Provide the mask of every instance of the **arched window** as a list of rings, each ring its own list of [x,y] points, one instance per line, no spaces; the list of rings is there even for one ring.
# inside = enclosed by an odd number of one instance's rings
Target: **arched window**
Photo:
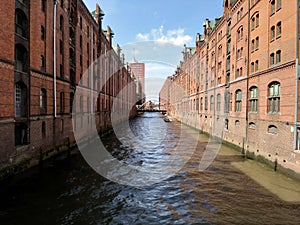
[[[46,114],[47,108],[46,93],[46,89],[44,88],[43,87],[40,91],[40,113],[42,114]]]
[[[250,104],[250,108],[249,111],[252,112],[257,112],[258,108],[258,88],[254,86],[250,88],[250,96],[249,100]]]
[[[249,128],[254,129],[256,129],[256,124],[254,122],[250,122],[249,124]]]
[[[15,31],[17,34],[22,36],[22,37],[27,39],[28,37],[28,22],[27,18],[25,14],[22,10],[18,9],[16,9],[15,14]]]
[[[281,22],[278,22],[277,25],[277,38],[281,37],[282,29]]]
[[[272,0],[271,3],[271,15],[275,13],[275,0]]]
[[[271,29],[271,40],[272,42],[275,38],[275,26],[272,26]]]
[[[268,87],[269,91],[268,102],[268,112],[271,113],[276,113],[280,112],[280,83],[278,82],[272,82]]]
[[[281,50],[277,50],[279,51],[276,51],[276,63],[281,63]]]
[[[237,112],[241,112],[242,106],[242,92],[241,90],[237,90],[235,94],[236,94],[235,103],[235,111]]]
[[[274,134],[278,132],[278,128],[274,125],[269,125],[268,128],[268,133],[274,133]]]
[[[238,120],[235,121],[235,126],[240,126],[240,121]]]

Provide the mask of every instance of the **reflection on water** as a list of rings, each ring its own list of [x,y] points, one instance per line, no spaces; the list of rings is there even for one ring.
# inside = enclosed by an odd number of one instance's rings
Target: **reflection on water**
[[[277,174],[253,161],[247,161],[238,153],[223,146],[220,153],[211,166],[203,172],[199,172],[199,162],[208,139],[202,135],[192,159],[174,176],[164,181],[147,187],[137,188],[121,185],[102,178],[89,167],[79,154],[75,155],[70,161],[58,161],[49,163],[40,176],[35,169],[2,183],[0,187],[0,218],[1,224],[121,224],[300,224],[300,202],[288,202],[276,195],[276,185],[272,187],[272,192],[263,186],[266,182],[278,184],[281,188],[279,192],[284,194],[286,186],[287,194],[289,189],[293,188],[295,201],[299,192],[300,183],[296,181],[287,182],[288,178],[279,179]],[[179,123],[164,123],[159,114],[146,114],[132,121],[131,126],[136,135],[142,135],[148,146],[137,149],[132,149],[127,145],[123,145],[112,135],[105,137],[104,141],[114,156],[127,163],[136,164],[141,167],[145,164],[158,163],[167,156],[169,151],[176,145]],[[166,126],[164,135],[159,131],[159,125]],[[154,137],[157,135],[160,139],[159,143]],[[156,149],[150,149],[153,143]],[[180,154],[184,156],[184,148]],[[151,136],[152,140],[146,139]]]

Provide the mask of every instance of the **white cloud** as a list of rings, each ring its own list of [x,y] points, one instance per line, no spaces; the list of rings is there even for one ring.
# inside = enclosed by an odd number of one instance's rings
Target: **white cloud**
[[[165,27],[161,26],[157,29],[153,29],[149,32],[151,33],[146,33],[144,34],[140,33],[136,35],[136,39],[139,41],[154,41],[160,44],[172,44],[178,46],[182,46],[185,44],[191,44],[191,43],[193,39],[191,36],[187,35],[184,34],[184,29],[180,28],[179,29],[169,30],[165,33],[163,28]]]

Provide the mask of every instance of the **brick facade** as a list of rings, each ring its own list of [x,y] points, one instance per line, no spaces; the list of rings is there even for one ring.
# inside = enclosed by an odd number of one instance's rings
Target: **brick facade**
[[[169,104],[170,113],[181,121],[204,131],[220,137],[250,152],[263,156],[273,162],[277,160],[282,166],[300,172],[299,129],[299,116],[294,114],[299,111],[299,105],[295,97],[300,94],[296,89],[299,75],[297,74],[298,42],[297,35],[298,5],[297,1],[263,0],[225,0],[224,5],[224,12],[223,16],[204,22],[204,35],[197,34],[196,47],[185,47],[183,60],[174,75],[168,78],[166,82],[171,79],[171,85],[163,85],[160,95],[160,99],[166,99],[163,105]],[[176,98],[175,85],[182,87],[187,94],[185,98]]]
[[[89,12],[83,1],[79,0],[50,1],[40,0],[34,1],[22,0],[8,1],[0,6],[1,19],[0,38],[0,134],[0,164],[4,165],[9,162],[16,162],[25,157],[34,158],[42,152],[68,141],[74,142],[72,118],[72,110],[77,119],[75,123],[93,123],[92,118],[95,118],[97,131],[102,133],[111,127],[111,113],[114,105],[119,111],[114,112],[120,114],[119,120],[128,119],[124,117],[124,110],[130,111],[130,116],[134,116],[133,104],[136,99],[136,89],[133,77],[124,66],[124,63],[120,56],[120,50],[115,51],[112,46],[112,39],[114,34],[109,26],[104,31],[102,24],[103,12],[97,4],[95,12]],[[120,91],[126,86],[130,87],[126,95],[118,96]],[[85,90],[83,96],[76,96],[77,89]]]

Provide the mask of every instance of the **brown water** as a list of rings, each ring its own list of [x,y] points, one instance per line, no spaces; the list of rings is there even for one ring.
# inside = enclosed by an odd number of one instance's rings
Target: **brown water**
[[[246,160],[238,153],[222,145],[218,156],[207,170],[203,172],[199,171],[199,162],[206,144],[207,137],[201,136],[201,139],[193,156],[184,167],[174,176],[164,181],[147,187],[137,188],[118,184],[101,177],[91,169],[78,153],[69,160],[59,160],[48,162],[41,175],[36,168],[0,184],[0,224],[47,224],[51,225],[58,224],[300,224],[300,183],[275,172],[271,169],[256,162]],[[125,161],[133,162],[147,161],[151,156],[146,152],[138,152],[120,145],[113,134],[105,137],[105,141],[115,156]],[[143,135],[150,129],[149,124],[163,123],[160,114],[145,114],[131,122],[132,129]],[[160,152],[162,160],[170,140],[177,139],[179,124],[175,123],[167,123],[168,136],[156,151]],[[156,156],[156,161],[161,158]]]

